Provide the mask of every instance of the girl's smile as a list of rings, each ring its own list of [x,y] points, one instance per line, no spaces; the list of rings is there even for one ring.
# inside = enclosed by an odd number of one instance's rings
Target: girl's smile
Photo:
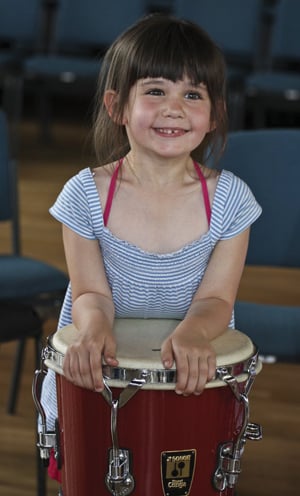
[[[183,135],[187,132],[186,131],[180,128],[154,128],[154,129],[157,133],[163,137],[178,137]]]

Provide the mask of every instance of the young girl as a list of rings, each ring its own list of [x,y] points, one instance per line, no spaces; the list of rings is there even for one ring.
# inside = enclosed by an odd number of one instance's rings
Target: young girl
[[[74,384],[97,391],[103,391],[101,357],[111,366],[117,365],[115,339],[112,331],[115,317],[180,319],[180,324],[163,343],[161,357],[163,366],[168,369],[176,362],[177,376],[176,393],[181,395],[200,394],[216,370],[216,357],[210,342],[230,327],[234,328],[233,307],[246,256],[250,226],[260,214],[261,209],[246,184],[228,171],[218,171],[204,165],[211,153],[224,147],[226,138],[225,69],[222,53],[202,29],[193,23],[160,14],[142,19],[119,37],[108,50],[101,68],[94,136],[98,160],[98,166],[84,169],[68,181],[50,212],[63,224],[63,237],[70,282],[61,313],[59,328],[73,322],[78,329],[77,341],[69,348],[64,361],[64,375]],[[43,385],[42,401],[47,415],[49,429],[53,429],[56,415],[55,375],[49,370]]]

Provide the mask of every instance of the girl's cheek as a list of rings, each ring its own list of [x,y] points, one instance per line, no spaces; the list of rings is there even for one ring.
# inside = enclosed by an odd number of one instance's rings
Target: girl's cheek
[[[132,115],[132,119],[131,121],[134,126],[139,128],[143,128],[147,127],[147,124],[149,124],[149,119],[147,109],[143,108],[144,109],[137,109],[135,113]]]

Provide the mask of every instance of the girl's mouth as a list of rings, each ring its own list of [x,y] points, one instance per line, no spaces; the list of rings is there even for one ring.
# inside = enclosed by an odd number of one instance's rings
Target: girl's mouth
[[[180,128],[155,128],[155,132],[160,135],[163,136],[172,137],[176,137],[184,135],[186,132],[184,129]]]

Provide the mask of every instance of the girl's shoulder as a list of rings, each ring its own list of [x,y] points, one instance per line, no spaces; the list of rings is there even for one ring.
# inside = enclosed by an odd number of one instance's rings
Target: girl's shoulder
[[[65,184],[63,190],[65,194],[71,194],[75,192],[84,196],[88,196],[98,194],[100,184],[104,184],[108,183],[111,179],[111,175],[108,168],[104,167],[87,167],[79,171],[70,178]]]
[[[243,179],[227,169],[223,169],[218,172],[220,172],[218,182],[218,188],[229,196],[233,195],[242,196],[249,193],[251,191],[250,188]]]
[[[220,169],[205,167],[203,167],[202,170],[204,176],[209,190],[214,200],[225,200],[228,196],[237,195],[241,195],[245,194],[245,191],[249,189],[245,182],[239,177],[230,171],[225,169]]]
[[[67,191],[72,189],[74,188],[85,189],[85,185],[90,183],[93,182],[93,173],[91,168],[90,167],[86,167],[86,168],[80,170],[75,174],[71,177],[69,178],[65,184],[63,189]]]
[[[220,174],[212,208],[212,222],[211,224],[212,230],[221,231],[221,239],[229,238],[234,236],[251,225],[260,215],[262,210],[249,186],[238,176],[228,170],[223,169]]]
[[[88,239],[95,239],[98,232],[100,232],[103,226],[101,210],[101,206],[97,189],[94,180],[91,168],[86,168],[81,170],[67,181],[55,202],[49,210],[52,216],[80,235]]]
[[[98,166],[92,166],[86,167],[80,170],[71,177],[65,184],[81,184],[83,185],[92,181],[94,181],[99,178],[104,179],[110,179],[113,173],[114,169],[113,163],[108,165]]]

